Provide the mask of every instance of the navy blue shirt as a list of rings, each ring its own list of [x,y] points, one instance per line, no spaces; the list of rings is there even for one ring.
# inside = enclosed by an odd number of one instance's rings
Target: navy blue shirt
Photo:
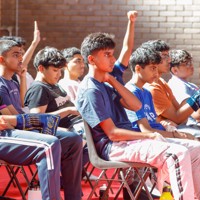
[[[20,98],[20,94],[19,83],[17,83],[14,79],[8,80],[2,77],[0,77],[0,96],[2,97],[3,101],[3,102],[6,106],[13,105],[13,106],[17,111],[20,114],[24,113],[22,109],[21,101]]]
[[[132,130],[132,126],[126,114],[125,110],[121,104],[120,101],[121,96],[111,87],[105,83],[98,82],[98,81],[88,75],[83,79],[80,85],[77,96],[76,106],[78,110],[82,116],[84,118],[91,128],[91,130],[98,155],[104,159],[108,160],[108,156],[112,145],[112,142],[107,136],[101,128],[99,123],[109,118],[111,118],[116,126],[119,128],[123,128],[127,129]]]
[[[123,76],[124,71],[128,68],[127,67],[120,63],[118,59],[115,63],[114,68],[112,72],[110,74],[116,78],[120,83],[124,85]]]

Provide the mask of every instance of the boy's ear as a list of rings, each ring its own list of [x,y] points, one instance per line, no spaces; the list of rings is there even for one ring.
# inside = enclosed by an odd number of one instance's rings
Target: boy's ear
[[[89,55],[88,58],[88,63],[93,65],[94,63],[95,65],[94,59],[95,58],[91,55]]]
[[[38,68],[38,69],[39,72],[43,72],[45,68],[44,67],[43,65],[39,65]]]
[[[138,73],[140,72],[141,68],[141,66],[137,64],[135,67],[135,72]]]
[[[4,62],[4,57],[2,56],[0,56],[0,63]]]
[[[177,74],[178,70],[177,67],[173,67],[172,66],[171,71],[173,74]]]

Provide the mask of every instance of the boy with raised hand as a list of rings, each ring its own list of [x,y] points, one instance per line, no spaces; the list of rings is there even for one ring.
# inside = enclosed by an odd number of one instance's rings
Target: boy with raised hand
[[[153,99],[154,106],[158,117],[158,121],[168,130],[173,129],[177,129],[180,131],[186,132],[191,134],[198,138],[200,135],[199,130],[199,126],[192,125],[192,127],[185,125],[185,123],[190,115],[195,111],[199,110],[200,100],[200,91],[197,91],[192,97],[188,99],[184,105],[180,105],[177,101],[171,89],[165,80],[161,77],[164,73],[168,73],[170,68],[170,62],[171,60],[169,56],[169,51],[170,47],[165,41],[161,40],[152,40],[142,44],[142,47],[146,48],[150,48],[160,53],[162,58],[160,63],[158,66],[158,77],[150,84],[146,84],[145,87],[151,92]]]
[[[170,66],[170,71],[172,75],[173,76],[169,79],[168,83],[173,93],[173,94],[180,105],[183,105],[189,97],[190,98],[198,89],[199,91],[199,87],[193,83],[189,82],[188,79],[193,75],[194,71],[193,60],[191,55],[188,51],[184,50],[177,49],[173,49],[169,51],[170,59],[171,59]],[[196,110],[198,111],[192,113],[190,117],[188,118],[187,125],[191,126],[199,123],[200,117],[200,110]]]
[[[70,99],[73,103],[75,101],[78,88],[80,82],[79,78],[84,75],[84,68],[85,66],[83,58],[79,49],[75,47],[72,47],[61,50],[63,54],[66,59],[66,65],[64,68],[64,78],[59,81],[58,83],[67,93],[70,98]],[[114,76],[121,82],[123,83],[123,73],[127,68],[129,59],[133,49],[134,43],[134,37],[135,23],[137,16],[137,11],[128,11],[127,14],[128,21],[126,31],[123,42],[122,48],[118,59],[115,63],[115,65],[114,70],[110,73]]]
[[[122,48],[119,56],[116,62],[115,62],[113,70],[109,73],[112,75],[121,83],[124,84],[123,77],[123,73],[128,67],[128,65],[129,59],[133,50],[134,45],[135,27],[135,23],[138,15],[137,11],[128,11],[127,13],[128,21],[126,30],[125,35],[123,41]]]
[[[28,108],[23,106],[24,102],[24,97],[27,90],[30,86],[34,80],[31,75],[27,72],[28,65],[32,57],[34,52],[40,41],[40,30],[39,32],[37,21],[34,21],[34,35],[33,40],[26,52],[25,49],[26,42],[24,38],[17,36],[2,36],[0,39],[1,40],[10,40],[14,41],[21,47],[22,53],[22,63],[21,67],[12,77],[15,81],[20,83],[20,93],[22,108],[23,111],[27,113],[28,112],[29,112]]]
[[[16,42],[18,47],[20,47],[20,50],[21,50],[21,61],[20,67],[14,69],[14,72],[12,68],[12,71],[9,71],[9,69],[6,68],[2,70],[2,72],[0,73],[1,76],[4,77],[5,76],[10,77],[11,74],[13,80],[12,82],[15,84],[15,90],[19,90],[20,100],[21,100],[21,104],[19,108],[17,104],[18,104],[18,101],[19,101],[18,96],[17,96],[18,94],[15,92],[16,96],[15,95],[13,95],[14,93],[11,96],[11,99],[15,98],[15,101],[12,101],[15,106],[15,108],[11,108],[12,109],[12,114],[23,113],[25,112],[28,113],[29,112],[29,109],[27,107],[24,107],[24,99],[28,87],[29,88],[33,81],[33,79],[32,76],[27,72],[29,61],[30,62],[31,58],[37,46],[40,41],[40,32],[36,21],[34,22],[34,38],[30,46],[27,51],[25,52],[24,46],[25,47],[26,41],[22,37],[18,37],[18,36],[4,36],[0,38],[0,41],[9,40]],[[10,100],[7,98],[7,100],[5,102],[7,104]],[[17,102],[17,104],[15,105],[15,101]],[[15,75],[17,74],[18,76]],[[10,84],[11,82],[9,83]]]
[[[73,199],[80,200],[82,195],[81,188],[81,176],[82,154],[82,142],[80,136],[72,132],[60,131],[56,131],[55,135],[59,140],[61,144],[61,173],[63,177],[64,187],[65,200],[69,199]],[[0,71],[1,75],[0,80],[1,85],[0,86],[0,95],[3,99],[3,103],[7,105],[9,110],[12,115],[15,114],[24,113],[20,110],[21,108],[20,98],[19,91],[19,86],[12,78],[13,74],[21,67],[22,61],[22,53],[21,49],[16,42],[9,40],[2,40],[0,43]],[[39,134],[32,134],[32,137],[36,140]],[[64,62],[65,64],[65,59],[62,57]]]
[[[169,139],[168,141],[158,133],[152,132],[137,132],[132,129],[132,125],[128,119],[124,107],[136,111],[142,107],[141,102],[128,90],[113,77],[108,73],[112,72],[115,61],[114,53],[115,43],[112,36],[106,33],[92,33],[83,40],[81,47],[81,53],[89,67],[89,72],[84,78],[79,87],[76,105],[82,116],[90,126],[97,151],[100,157],[106,160],[115,160],[131,162],[138,162],[147,163],[157,168],[159,172],[158,182],[162,185],[162,180],[168,180],[171,184],[175,200],[182,199],[195,199],[194,194],[200,200],[200,177],[199,173],[200,167],[200,156],[199,154],[200,146],[199,142],[191,140],[180,140],[181,144],[177,144]]]

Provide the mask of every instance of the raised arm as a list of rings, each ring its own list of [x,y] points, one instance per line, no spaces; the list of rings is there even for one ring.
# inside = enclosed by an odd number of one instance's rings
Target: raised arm
[[[34,21],[34,37],[32,42],[28,49],[23,56],[23,60],[22,63],[23,67],[28,67],[28,65],[31,59],[36,48],[40,41],[40,30],[39,32],[37,21]]]
[[[129,59],[133,50],[134,44],[134,39],[135,23],[136,19],[138,14],[137,11],[130,11],[127,13],[128,21],[127,28],[126,30],[125,37],[124,37],[122,49],[119,56],[118,61],[125,66],[128,66]]]

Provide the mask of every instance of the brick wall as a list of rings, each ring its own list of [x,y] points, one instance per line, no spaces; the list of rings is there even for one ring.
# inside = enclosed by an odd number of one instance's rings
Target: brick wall
[[[80,47],[81,42],[86,35],[92,32],[101,31],[110,32],[115,34],[117,43],[116,56],[118,56],[122,43],[127,21],[126,14],[127,10],[137,10],[139,14],[136,27],[135,47],[150,39],[162,39],[168,42],[172,48],[179,48],[188,50],[194,56],[195,72],[191,80],[192,81],[200,85],[199,75],[200,59],[199,53],[200,47],[200,0],[139,0],[79,0],[19,0],[19,12],[18,35],[24,37],[27,41],[27,47],[30,43],[33,36],[33,24],[34,20],[38,21],[42,39],[37,49],[37,50],[47,45],[56,47],[60,49],[72,46]],[[1,4],[1,14],[0,18],[1,26],[14,26],[13,33],[15,35],[16,23],[15,19],[16,9],[16,0],[0,0]],[[125,72],[125,80],[129,79],[131,75],[130,71]],[[30,65],[30,72],[35,76],[35,71]]]

